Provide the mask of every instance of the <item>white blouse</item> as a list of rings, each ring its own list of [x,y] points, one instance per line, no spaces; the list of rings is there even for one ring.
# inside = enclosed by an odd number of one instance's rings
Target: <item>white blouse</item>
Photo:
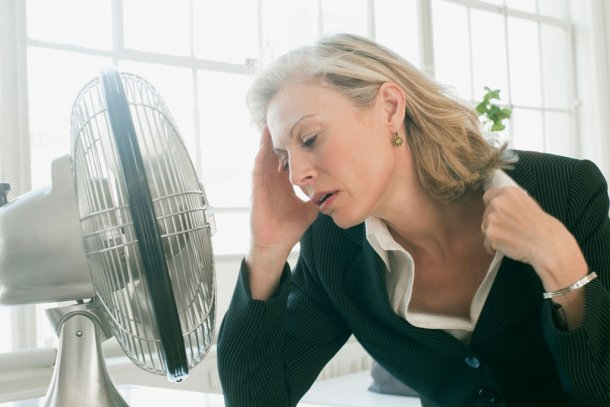
[[[409,305],[412,294],[415,269],[412,256],[401,246],[394,239],[390,233],[386,224],[381,219],[370,217],[365,222],[367,240],[385,263],[387,272],[387,291],[391,306],[396,313],[414,326],[431,329],[443,329],[462,342],[468,343],[475,326],[504,256],[500,252],[496,252],[484,279],[474,295],[470,310],[470,319],[465,319],[455,316],[415,312],[409,309]],[[517,185],[503,170],[496,170],[489,182],[484,185],[484,189]]]

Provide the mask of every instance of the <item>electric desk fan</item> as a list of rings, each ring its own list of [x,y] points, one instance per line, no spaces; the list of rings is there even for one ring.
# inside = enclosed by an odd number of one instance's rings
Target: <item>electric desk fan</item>
[[[166,375],[170,381],[179,382],[188,376],[188,371],[205,357],[213,341],[215,318],[216,290],[211,236],[215,229],[212,213],[176,126],[160,95],[148,82],[137,76],[112,69],[104,71],[82,89],[75,101],[72,112],[72,155],[56,159],[52,164],[52,187],[24,194],[0,207],[0,304],[20,304],[76,300],[76,304],[46,311],[59,334],[60,344],[51,384],[45,398],[45,406],[127,406],[114,386],[105,367],[100,342],[113,335],[127,355],[137,366],[151,373]]]

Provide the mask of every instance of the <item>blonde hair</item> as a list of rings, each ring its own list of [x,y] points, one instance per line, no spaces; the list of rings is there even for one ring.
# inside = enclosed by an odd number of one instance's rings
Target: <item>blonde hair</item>
[[[405,94],[406,102],[405,129],[419,179],[424,188],[433,196],[444,201],[455,201],[469,193],[479,189],[494,169],[509,166],[511,160],[503,154],[505,146],[494,148],[482,138],[478,116],[471,106],[455,97],[445,88],[429,78],[407,61],[392,51],[368,39],[350,34],[338,34],[320,39],[316,44],[296,49],[276,59],[256,78],[247,95],[247,103],[254,121],[261,129],[266,123],[267,106],[275,94],[287,84],[297,82],[327,83],[347,97],[356,105],[365,108],[371,106],[382,83],[392,82],[400,86]]]

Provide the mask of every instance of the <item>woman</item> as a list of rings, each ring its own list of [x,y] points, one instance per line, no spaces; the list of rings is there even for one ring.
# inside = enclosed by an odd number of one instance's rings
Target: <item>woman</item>
[[[247,99],[254,119],[263,133],[254,168],[251,219],[251,247],[243,262],[235,293],[218,335],[218,364],[227,406],[295,406],[325,365],[352,334],[377,361],[400,380],[417,391],[425,406],[474,406],[478,405],[535,406],[610,405],[610,295],[608,291],[610,266],[610,232],[607,185],[599,170],[590,162],[532,152],[509,152],[484,142],[476,114],[397,55],[367,39],[345,34],[322,39],[315,46],[298,49],[278,59],[256,80]],[[300,241],[300,257],[292,273],[286,262],[290,250]],[[304,202],[295,195],[294,185],[310,199]]]

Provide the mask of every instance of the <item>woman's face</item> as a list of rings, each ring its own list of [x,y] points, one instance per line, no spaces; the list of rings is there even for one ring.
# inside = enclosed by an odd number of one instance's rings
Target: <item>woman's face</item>
[[[384,201],[392,187],[393,176],[396,171],[397,154],[390,141],[394,130],[388,120],[388,104],[378,93],[375,103],[369,108],[356,107],[349,99],[330,86],[319,84],[295,83],[285,87],[274,96],[268,106],[267,121],[275,152],[279,159],[282,170],[289,171],[290,182],[301,189],[325,214],[330,215],[339,227],[347,228],[360,223],[369,216],[380,216],[377,212],[383,209]]]

